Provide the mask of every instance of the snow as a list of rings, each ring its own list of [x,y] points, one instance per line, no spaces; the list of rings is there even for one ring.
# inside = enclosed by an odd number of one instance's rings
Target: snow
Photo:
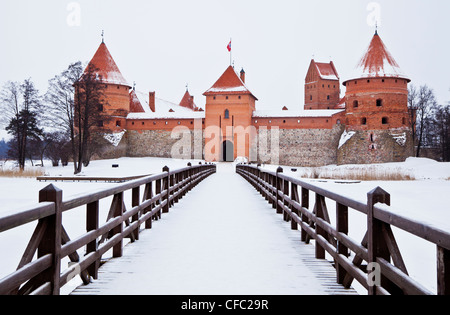
[[[407,134],[404,132],[400,134],[391,134],[392,136],[400,146],[404,146],[407,140]]]
[[[405,181],[349,181],[345,184],[335,180],[313,179],[303,179],[318,186],[363,202],[367,200],[367,192],[379,186],[391,194],[391,205],[388,209],[402,215],[450,232],[450,163],[443,163],[423,158],[409,158],[405,162],[367,165],[330,165],[325,168],[347,171],[357,168],[373,168],[380,171],[392,170],[411,173],[417,180]],[[189,213],[182,207],[167,221],[162,220],[158,226],[162,230],[166,230],[164,236],[180,240],[184,245],[195,244],[194,238],[198,236],[199,245],[209,240],[201,233],[204,228],[211,232],[217,230],[217,235],[211,234],[211,240],[224,242],[224,238],[230,238],[236,248],[228,247],[230,254],[228,258],[246,255],[246,245],[240,246],[238,240],[243,240],[244,244],[249,244],[243,231],[247,228],[251,231],[247,237],[259,235],[259,224],[241,224],[246,217],[243,213],[237,213],[233,202],[240,201],[250,205],[253,197],[245,186],[239,186],[229,175],[217,174],[221,180],[210,185],[205,185],[199,190],[194,189],[183,200],[190,204]],[[436,246],[426,241],[394,228],[395,235],[410,275],[430,290],[436,292]],[[189,161],[158,158],[122,158],[102,161],[92,161],[89,167],[83,169],[81,176],[127,176],[159,173],[166,164],[171,169],[185,167]],[[0,215],[34,204],[38,201],[38,192],[50,183],[36,181],[34,178],[0,178]],[[9,253],[0,260],[0,278],[14,271],[25,249],[34,228],[34,223],[0,234],[0,252]],[[269,270],[268,274],[276,271],[277,262],[286,258],[283,253],[290,250],[292,243],[287,239],[285,244],[278,236],[276,242],[272,242],[273,257],[260,257],[253,266],[247,266],[244,270],[251,273],[254,268]],[[63,200],[81,194],[103,189],[115,184],[97,182],[56,182],[55,185],[63,190]],[[72,239],[84,233],[85,225],[85,209],[64,212],[63,219],[64,226]],[[225,258],[218,245],[213,251],[205,250],[205,247],[194,247],[192,256],[185,256],[212,270],[219,257]],[[367,219],[363,214],[349,210],[349,236],[359,242],[365,233]],[[52,168],[50,162],[46,161],[45,172],[53,176],[67,176],[73,174],[73,165]],[[178,268],[174,274],[180,276],[165,279],[164,289],[177,288],[185,285]],[[216,205],[196,219],[188,214],[197,210],[194,201],[199,199],[205,204]],[[171,228],[172,221],[189,220],[190,228],[182,237]],[[218,203],[213,192],[218,189],[231,190],[235,184],[238,192]],[[100,223],[105,221],[111,200],[107,199],[100,203]],[[295,173],[290,166],[284,168],[284,174],[299,178],[302,168],[298,167]],[[331,222],[335,224],[335,203],[327,199]],[[224,288],[223,292],[234,293],[239,291],[230,280]],[[265,202],[250,185],[246,184],[261,202],[261,207]],[[258,222],[268,218],[260,218],[255,211],[251,216]],[[288,285],[290,279],[281,278],[276,284],[282,286],[284,280]],[[131,194],[125,194],[126,206],[130,204]],[[247,292],[262,292],[256,288],[246,287]],[[267,237],[262,238],[261,242],[269,241],[271,233],[266,231]],[[161,249],[162,241],[153,243],[156,249]],[[277,165],[264,165],[267,169],[275,170]],[[230,223],[220,223],[227,218],[235,219]],[[183,243],[183,237],[190,238],[193,242]],[[240,264],[232,265],[233,270],[237,270]],[[64,290],[72,290],[74,286],[68,286]],[[112,164],[118,164],[119,168],[112,168]],[[175,263],[171,263],[174,268],[180,267]],[[200,274],[201,269],[196,269],[196,274]],[[189,248],[185,247],[185,253],[189,253]],[[200,161],[190,161],[195,165]],[[67,267],[67,260],[62,266]],[[193,284],[186,284],[191,289]],[[193,201],[189,201],[191,193]],[[78,254],[83,255],[83,249]]]
[[[340,149],[347,141],[351,139],[356,132],[352,131],[344,131],[340,139],[338,148]]]
[[[205,118],[205,112],[194,111],[190,109],[180,106],[178,104],[155,97],[155,112],[152,112],[149,105],[149,93],[144,93],[136,90],[136,94],[145,112],[143,113],[129,113],[126,119],[178,119],[201,119]]]
[[[330,117],[343,111],[344,110],[257,110],[253,112],[253,118],[278,117],[300,117],[304,118],[313,117]]]
[[[241,85],[243,86],[229,87],[222,87],[210,88],[206,93],[210,92],[214,93],[215,92],[248,92],[248,90],[245,86]]]
[[[117,147],[122,139],[122,138],[125,133],[125,131],[123,131],[121,132],[108,134],[104,134],[104,138],[114,146]]]

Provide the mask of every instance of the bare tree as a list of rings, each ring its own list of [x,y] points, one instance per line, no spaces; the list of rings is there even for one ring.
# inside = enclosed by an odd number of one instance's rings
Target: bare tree
[[[80,78],[83,72],[83,67],[82,63],[78,61],[69,65],[69,67],[60,74],[49,81],[49,88],[45,96],[46,103],[48,108],[46,119],[48,125],[50,125],[63,134],[68,134],[70,138],[71,151],[74,164],[74,173],[77,173],[78,167],[77,161],[78,161],[77,147],[76,143],[77,139],[77,131],[75,127],[75,84]]]
[[[427,119],[431,116],[433,107],[437,104],[433,89],[432,91],[427,85],[420,86],[417,90],[412,84],[409,88],[409,93],[408,98],[409,108],[411,115],[410,123],[413,131],[416,145],[416,157],[420,157],[420,152],[422,147],[427,125]]]
[[[105,98],[104,91],[106,87],[98,73],[98,69],[93,64],[89,64],[81,77],[75,84],[74,116],[75,126],[78,130],[77,141],[77,168],[74,173],[81,172],[83,164],[89,165],[90,156],[94,149],[93,145],[96,134],[100,132],[104,122],[110,118],[102,114],[105,103]]]

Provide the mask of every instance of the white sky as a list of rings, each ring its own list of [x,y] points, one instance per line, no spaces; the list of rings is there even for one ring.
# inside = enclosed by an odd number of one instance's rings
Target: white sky
[[[144,91],[155,90],[158,97],[178,103],[182,97],[187,83],[197,105],[204,106],[205,98],[202,94],[217,80],[229,64],[230,57],[226,47],[231,37],[236,71],[245,68],[247,85],[259,99],[257,109],[303,108],[303,84],[310,61],[314,54],[316,61],[328,62],[330,58],[334,61],[342,82],[347,79],[367,47],[374,33],[374,27],[368,24],[367,19],[377,14],[376,9],[368,10],[369,1],[357,0],[316,0],[312,1],[282,0],[273,1],[261,0],[129,0],[125,1],[109,0],[0,0],[0,86],[9,80],[23,80],[30,76],[43,94],[46,90],[48,80],[63,70],[73,61],[90,61],[101,41],[101,31],[105,29],[105,42],[124,76],[131,85],[136,80],[137,89]],[[415,85],[427,84],[434,89],[440,103],[450,102],[450,17],[450,0],[379,0],[380,18],[379,34],[396,60]],[[73,1],[80,7],[80,26],[71,26],[66,20],[75,13],[67,7]],[[342,94],[346,91],[342,85]]]

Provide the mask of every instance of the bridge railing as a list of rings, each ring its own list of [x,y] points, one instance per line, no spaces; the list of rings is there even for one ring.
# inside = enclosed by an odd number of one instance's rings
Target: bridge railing
[[[301,240],[308,243],[311,239],[315,239],[315,257],[323,260],[327,251],[334,260],[337,276],[337,282],[349,288],[355,279],[368,290],[368,294],[401,294],[425,295],[434,294],[409,276],[391,227],[395,227],[435,244],[437,249],[437,295],[450,295],[450,233],[400,215],[389,209],[390,201],[390,195],[379,187],[367,194],[367,203],[363,203],[311,184],[302,180],[286,176],[280,166],[276,172],[264,170],[259,167],[250,165],[236,165],[236,172],[241,175],[261,193],[277,212],[283,215],[284,220],[291,223],[291,228],[297,230],[300,226],[301,234]],[[367,231],[362,242],[358,242],[348,236],[349,225],[348,220],[349,208],[362,213],[367,217]],[[332,200],[336,203],[336,225],[331,224],[325,198]],[[314,207],[310,208],[310,192],[315,193]]]
[[[5,216],[0,218],[0,233],[20,227],[28,223],[36,222],[36,227],[26,248],[16,271],[0,280],[0,295],[15,294],[60,294],[60,288],[74,277],[79,275],[85,284],[90,283],[90,277],[97,279],[102,256],[112,248],[112,257],[122,257],[123,239],[129,237],[131,242],[138,241],[142,223],[146,229],[152,228],[152,221],[160,218],[162,213],[167,213],[172,205],[177,202],[198,183],[216,171],[216,164],[199,164],[192,167],[189,162],[188,167],[172,171],[165,166],[162,173],[117,185],[111,188],[76,197],[63,201],[61,190],[51,184],[39,192],[39,204],[32,208]],[[62,213],[85,207],[86,215],[86,233],[71,241],[62,223]],[[99,225],[99,201],[108,197],[112,200],[105,224]],[[68,256],[71,262],[70,267],[61,272],[61,260]],[[131,205],[127,211],[124,198],[125,191],[131,191]],[[76,252],[80,249],[85,249],[85,254],[82,258]],[[145,188],[141,195],[141,187]]]

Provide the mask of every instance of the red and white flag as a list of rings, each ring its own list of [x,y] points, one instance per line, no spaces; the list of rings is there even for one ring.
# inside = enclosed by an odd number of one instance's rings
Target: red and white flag
[[[229,43],[227,46],[228,51],[231,52],[231,39]]]

